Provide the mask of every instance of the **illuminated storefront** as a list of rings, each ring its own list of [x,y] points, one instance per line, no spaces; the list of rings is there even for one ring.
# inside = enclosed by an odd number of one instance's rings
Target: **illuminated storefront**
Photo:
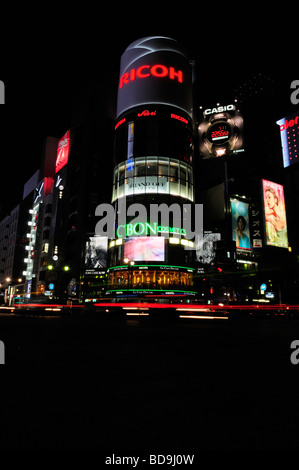
[[[135,42],[128,47],[122,57],[121,61],[117,108],[117,117],[115,125],[115,163],[113,175],[112,201],[117,215],[125,198],[127,207],[136,203],[143,205],[146,215],[137,220],[127,216],[122,223],[116,222],[115,231],[115,239],[109,241],[108,283],[107,296],[194,295],[193,274],[194,244],[184,226],[184,204],[192,205],[194,201],[193,172],[193,131],[191,74],[190,65],[185,53],[177,42],[169,38],[149,37]],[[162,205],[169,207],[173,204],[182,209],[179,218],[174,219],[174,215],[170,211],[169,219],[165,222],[161,215],[154,221],[149,216],[152,205]]]

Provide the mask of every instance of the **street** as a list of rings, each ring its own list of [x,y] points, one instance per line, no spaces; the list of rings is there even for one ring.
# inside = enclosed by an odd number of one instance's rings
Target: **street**
[[[35,316],[5,313],[0,315],[0,340],[5,344],[5,364],[0,366],[0,417],[1,421],[0,444],[1,449],[99,450],[125,455],[125,451],[132,451],[185,453],[189,451],[234,449],[267,450],[299,449],[298,418],[299,366],[290,361],[292,341],[299,340],[299,320],[276,319],[206,320],[187,319],[170,322],[157,322],[135,317],[121,319],[100,315]]]

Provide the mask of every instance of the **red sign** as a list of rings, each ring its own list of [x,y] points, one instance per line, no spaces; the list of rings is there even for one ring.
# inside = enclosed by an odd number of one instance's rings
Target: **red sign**
[[[63,167],[67,164],[69,155],[70,143],[70,131],[69,129],[59,141],[57,147],[57,151],[56,164],[55,173],[57,173]]]
[[[143,112],[137,114],[138,117],[147,116],[154,116],[156,115],[156,111],[152,111],[150,112],[149,110],[146,110],[142,111]]]
[[[294,126],[294,125],[298,124],[298,122],[299,116],[296,116],[295,119],[290,119],[289,122],[286,118],[284,123],[281,125],[280,126],[280,131],[284,131],[284,130]]]
[[[127,120],[124,118],[120,120],[115,126],[115,130],[122,124]]]
[[[136,69],[132,69],[128,72],[124,73],[120,78],[119,88],[123,88],[124,85],[136,80],[138,78],[146,78],[152,76],[156,77],[161,78],[167,77],[173,80],[177,79],[179,83],[183,83],[183,72],[180,70],[176,71],[173,66],[168,68],[165,65],[157,64],[152,66],[150,65],[143,65]]]
[[[171,114],[171,118],[178,120],[186,124],[188,124],[188,120],[184,118],[181,116],[175,114]]]

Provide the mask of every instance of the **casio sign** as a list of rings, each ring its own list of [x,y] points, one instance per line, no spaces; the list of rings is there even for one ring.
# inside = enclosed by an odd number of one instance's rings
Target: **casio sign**
[[[206,115],[207,115],[224,112],[227,111],[231,111],[235,110],[235,105],[231,104],[224,106],[220,106],[216,108],[209,108],[205,110],[204,110],[203,114]]]

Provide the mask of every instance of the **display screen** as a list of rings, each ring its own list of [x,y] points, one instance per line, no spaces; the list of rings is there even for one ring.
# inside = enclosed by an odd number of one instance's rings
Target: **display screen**
[[[160,237],[133,237],[126,240],[124,246],[124,258],[130,261],[164,261],[165,254],[164,243],[164,237]]]
[[[210,142],[212,142],[217,145],[217,144],[221,144],[229,139],[231,135],[231,128],[230,126],[227,122],[223,121],[222,122],[218,122],[213,124],[209,129],[207,133],[207,137]]]
[[[232,237],[233,241],[236,241],[236,248],[240,250],[250,250],[251,248],[250,238],[249,223],[249,205],[242,201],[235,199],[230,199],[231,204],[232,224]]]
[[[210,264],[215,258],[214,243],[221,240],[221,233],[204,233],[202,238],[197,237],[196,244],[196,252],[197,262],[205,264]]]
[[[266,180],[262,180],[263,201],[264,207],[264,217],[266,240],[267,245],[275,246],[284,248],[288,248],[288,241],[287,228],[286,213],[284,193],[284,189],[282,185]]]
[[[95,274],[99,271],[101,271],[107,267],[107,259],[108,241],[108,237],[96,236],[91,236],[86,243],[85,258],[85,274]]]
[[[199,150],[203,158],[212,158],[242,152],[244,151],[243,122],[243,118],[240,109],[236,109],[236,105],[230,104],[223,106],[219,106],[215,108],[209,108],[203,111],[201,117],[199,116],[198,136],[199,138]]]

